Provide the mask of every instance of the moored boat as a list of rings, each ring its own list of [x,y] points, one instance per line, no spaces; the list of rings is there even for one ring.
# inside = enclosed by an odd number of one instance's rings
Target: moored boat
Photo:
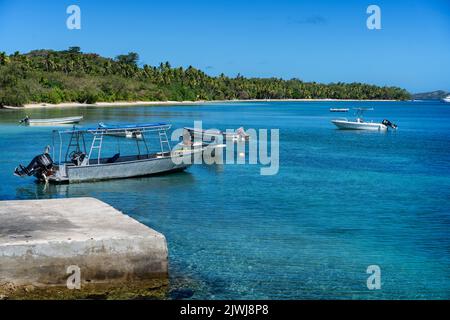
[[[349,110],[349,108],[330,108],[329,111],[332,112],[348,112]]]
[[[384,119],[381,123],[373,122],[368,122],[363,119],[363,112],[373,110],[373,108],[355,108],[356,112],[356,119],[353,121],[348,120],[347,118],[339,119],[335,119],[331,121],[338,129],[355,130],[364,130],[383,131],[387,131],[389,127],[393,129],[397,129],[397,125],[386,119]]]
[[[57,118],[37,119],[33,119],[28,116],[25,117],[25,118],[20,121],[20,123],[23,123],[27,125],[39,125],[43,126],[48,125],[53,125],[70,124],[79,123],[83,118],[83,116],[77,116],[69,117]]]
[[[58,161],[54,162],[48,148],[41,154],[35,157],[27,167],[20,165],[15,169],[14,174],[21,177],[28,176],[35,176],[38,180],[53,183],[66,183],[101,180],[146,176],[184,170],[191,165],[191,161],[185,161],[186,157],[190,158],[198,150],[185,150],[181,152],[173,153],[167,137],[167,131],[171,128],[170,124],[159,123],[142,125],[128,128],[144,136],[148,133],[154,133],[159,137],[160,147],[159,152],[150,152],[146,139],[136,140],[137,152],[129,155],[121,154],[120,149],[112,157],[106,157],[102,154],[104,138],[113,133],[122,132],[124,128],[107,128],[77,129],[62,131],[54,131],[54,144],[52,150],[57,153]],[[63,154],[63,136],[68,136],[69,141]],[[86,136],[92,137],[90,148],[86,148]]]
[[[246,141],[250,139],[250,135],[246,133],[243,127],[241,127],[232,132],[228,131],[214,130],[202,130],[195,128],[184,127],[184,131],[192,137],[192,140],[207,141],[215,141],[220,136],[223,140],[223,141],[227,140],[238,141]]]

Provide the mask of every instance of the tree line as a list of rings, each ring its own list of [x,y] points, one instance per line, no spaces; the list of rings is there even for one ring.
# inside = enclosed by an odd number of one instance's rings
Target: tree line
[[[299,79],[284,80],[277,78],[246,78],[240,75],[229,77],[223,74],[213,77],[194,67],[172,67],[169,62],[162,63],[158,66],[138,65],[139,55],[133,52],[124,55],[120,55],[113,59],[104,57],[94,53],[82,53],[79,47],[72,47],[65,51],[43,50],[35,50],[25,54],[17,52],[10,55],[0,51],[0,106],[5,105],[20,106],[27,103],[48,103],[75,102],[86,103],[124,101],[161,101],[170,100],[177,101],[192,100],[275,99],[306,99],[319,98],[342,99],[392,99],[401,100],[410,99],[410,95],[406,90],[396,87],[383,87],[359,83],[336,83],[324,84],[313,82],[305,82]]]

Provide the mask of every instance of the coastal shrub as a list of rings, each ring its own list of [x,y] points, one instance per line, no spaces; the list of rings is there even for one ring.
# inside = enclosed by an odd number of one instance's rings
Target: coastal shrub
[[[10,88],[5,88],[0,90],[0,106],[21,106],[25,104],[30,101],[29,95],[27,93],[24,89],[25,88],[17,87],[14,87]]]
[[[45,101],[53,104],[57,104],[66,101],[65,98],[64,94],[61,89],[60,90],[57,86],[56,88],[53,88],[47,93]]]
[[[86,91],[82,91],[78,92],[77,99],[76,97],[76,102],[82,103],[93,104],[97,102],[98,100],[98,94],[92,90],[84,90]]]

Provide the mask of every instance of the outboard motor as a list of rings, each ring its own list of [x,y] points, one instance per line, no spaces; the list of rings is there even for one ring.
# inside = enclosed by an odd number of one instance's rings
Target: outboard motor
[[[48,153],[44,153],[37,156],[33,158],[33,159],[27,167],[20,165],[14,170],[14,175],[21,177],[27,176],[31,176],[33,175],[39,178],[41,178],[47,174],[53,167],[53,161]]]
[[[20,124],[24,123],[27,124],[29,120],[29,116],[27,115],[25,118],[19,121]]]
[[[382,124],[390,127],[393,129],[397,129],[398,126],[390,121],[386,119],[385,118],[382,122]]]

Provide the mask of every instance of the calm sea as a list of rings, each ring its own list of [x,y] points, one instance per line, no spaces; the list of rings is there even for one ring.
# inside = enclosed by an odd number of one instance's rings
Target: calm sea
[[[18,163],[26,164],[51,141],[51,128],[23,127],[16,123],[26,112],[0,110],[0,199],[30,199],[90,196],[97,197],[145,224],[165,234],[169,244],[171,298],[254,299],[354,299],[450,299],[450,105],[437,102],[366,102],[354,103],[334,102],[274,103],[257,103],[211,104],[195,106],[77,108],[54,110],[26,110],[31,117],[52,117],[84,114],[84,126],[92,126],[101,121],[112,123],[151,122],[171,122],[174,128],[193,125],[193,120],[202,120],[204,128],[275,128],[280,130],[280,170],[276,176],[260,176],[260,165],[193,166],[183,173],[154,177],[47,187],[36,184],[33,180],[14,177],[12,173]],[[384,117],[399,125],[398,131],[385,133],[345,131],[336,130],[329,120],[342,115],[329,113],[329,107],[352,107],[356,106],[373,107],[367,118],[381,121]],[[378,265],[381,269],[381,290],[367,290],[368,265]]]

